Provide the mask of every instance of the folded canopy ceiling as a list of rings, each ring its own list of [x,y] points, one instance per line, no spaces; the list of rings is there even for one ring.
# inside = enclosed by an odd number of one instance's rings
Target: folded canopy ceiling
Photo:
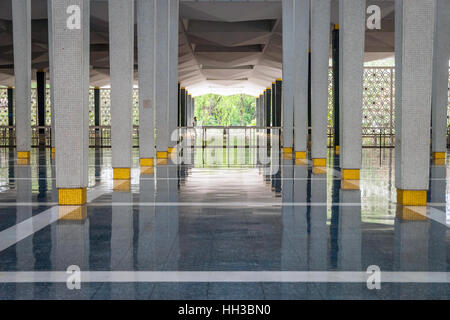
[[[182,86],[187,88],[194,96],[206,93],[232,94],[241,92],[257,96],[276,79],[282,77],[282,9],[280,0],[263,1],[194,1],[180,0],[179,56],[179,78]],[[91,86],[109,86],[109,45],[107,0],[91,0]],[[392,0],[367,0],[368,4],[378,4],[382,9],[382,30],[366,31],[366,59],[372,60],[392,55],[394,50],[394,4]],[[32,64],[34,69],[48,69],[47,6],[47,0],[32,0]],[[14,85],[11,7],[11,0],[0,0],[0,85],[10,86]],[[338,2],[333,0],[330,27],[338,22]],[[136,72],[138,63],[136,59]]]

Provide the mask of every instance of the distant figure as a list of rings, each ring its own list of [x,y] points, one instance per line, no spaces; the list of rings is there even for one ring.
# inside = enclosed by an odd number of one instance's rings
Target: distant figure
[[[198,126],[197,125],[197,117],[194,117],[193,126],[194,127]]]

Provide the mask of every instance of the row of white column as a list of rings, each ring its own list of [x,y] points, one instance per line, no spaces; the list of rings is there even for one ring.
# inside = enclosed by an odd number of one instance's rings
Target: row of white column
[[[434,159],[446,159],[448,66],[450,47],[450,2],[445,0],[404,1],[395,0],[396,29],[395,41],[396,53],[396,183],[399,203],[412,205],[425,204],[429,173],[430,125],[432,119],[433,134],[432,147]],[[330,22],[330,0],[283,0],[283,146],[285,154],[295,154],[296,158],[306,159],[307,142],[308,52],[309,42],[311,50],[311,79],[312,157],[314,165],[326,165],[327,143],[328,82]],[[363,75],[365,40],[366,0],[339,0],[340,51],[339,55],[340,113],[340,165],[343,180],[359,180],[362,157],[362,129]]]
[[[178,84],[178,38],[179,0],[109,0],[110,73],[111,89],[111,135],[113,175],[115,180],[127,181],[131,178],[133,125],[132,118],[134,75],[134,21],[136,4],[139,70],[140,120],[140,159],[142,167],[153,167],[155,158],[165,160],[177,144]],[[56,151],[56,183],[59,190],[59,203],[63,205],[78,205],[86,202],[86,190],[88,182],[89,104],[90,0],[48,0],[50,82],[51,80],[53,145]],[[12,4],[14,45],[16,125],[18,159],[29,159],[31,147],[30,104],[31,96],[31,0],[14,0]]]

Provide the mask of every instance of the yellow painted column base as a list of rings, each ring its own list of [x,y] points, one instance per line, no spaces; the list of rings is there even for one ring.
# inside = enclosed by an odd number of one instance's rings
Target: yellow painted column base
[[[52,149],[51,147],[51,152],[54,153],[55,153],[56,149],[53,147]]]
[[[129,179],[127,180],[114,180],[113,183],[113,191],[116,192],[129,192],[131,189],[131,184]]]
[[[340,151],[340,146],[335,146],[335,151],[338,152]]]
[[[113,179],[116,180],[127,180],[131,179],[131,169],[129,168],[113,168]]]
[[[446,152],[434,152],[433,155],[433,159],[446,159]]]
[[[283,148],[283,154],[291,154],[291,156],[293,152],[293,148]]]
[[[307,153],[303,151],[299,151],[301,152],[297,152],[295,153],[296,159],[306,159],[306,157]]]
[[[360,180],[360,169],[342,169],[341,176],[343,180]]]
[[[316,158],[314,159],[313,160],[313,166],[316,167],[326,167],[327,163],[326,158]]]
[[[87,189],[85,188],[69,189],[64,189],[60,188],[62,189],[58,189],[58,199],[59,205],[70,206],[79,206],[85,204],[87,201]]]
[[[427,202],[427,191],[425,190],[407,190],[397,189],[397,203],[407,206],[426,206]]]
[[[140,166],[143,167],[153,167],[154,165],[154,159],[152,158],[141,158],[140,161]]]
[[[17,159],[30,159],[30,152],[28,151],[24,152],[18,151],[17,154]]]
[[[157,159],[168,159],[168,152],[163,151],[159,151],[158,153],[157,151]]]

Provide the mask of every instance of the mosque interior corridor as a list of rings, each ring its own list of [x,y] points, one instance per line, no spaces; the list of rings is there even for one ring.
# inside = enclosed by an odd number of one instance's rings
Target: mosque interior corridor
[[[182,161],[172,159],[145,173],[140,172],[137,148],[133,153],[134,164],[130,185],[113,184],[110,149],[89,149],[89,183],[87,205],[81,208],[58,206],[54,177],[55,168],[50,149],[36,149],[32,150],[30,166],[17,163],[14,149],[0,149],[0,262],[0,299],[337,299],[448,299],[450,292],[448,279],[450,250],[450,213],[447,202],[446,166],[432,164],[427,207],[404,207],[396,204],[396,190],[394,186],[394,149],[363,148],[361,180],[349,185],[341,180],[337,155],[330,149],[326,168],[313,168],[310,162],[278,157],[276,150],[269,150],[269,161],[261,161],[259,148],[186,148]],[[89,281],[83,282],[80,290],[67,290],[65,280],[58,280],[58,272],[63,274],[70,265],[79,266],[83,272],[88,272]],[[380,290],[367,290],[366,270],[375,264],[391,281],[383,282]],[[234,272],[247,272],[234,281],[216,281],[221,277],[228,277]],[[281,272],[302,272],[291,278],[297,281],[282,280]],[[159,272],[158,281],[150,281],[144,272]],[[207,272],[212,281],[205,280],[196,272]]]

